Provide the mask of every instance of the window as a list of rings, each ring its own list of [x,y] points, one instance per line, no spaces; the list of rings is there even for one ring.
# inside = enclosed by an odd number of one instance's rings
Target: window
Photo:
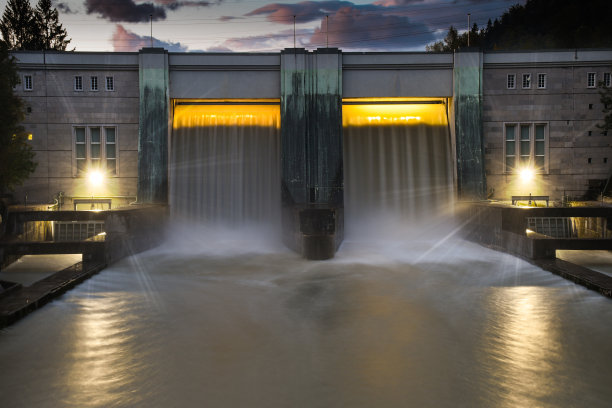
[[[24,75],[23,78],[24,91],[29,91],[33,90],[33,79],[31,75]]]
[[[604,73],[603,76],[603,85],[606,87],[612,87],[612,74],[610,73]]]
[[[82,91],[83,89],[83,87],[82,76],[75,76],[74,79],[74,90],[77,91]]]
[[[531,88],[531,74],[523,74],[522,77],[522,88],[527,89],[527,88]]]
[[[594,72],[589,72],[587,75],[587,87],[590,88],[595,88],[596,84],[596,73]]]
[[[109,91],[114,91],[114,78],[111,76],[107,76],[106,79],[106,90]]]
[[[537,84],[538,89],[545,89],[546,87],[546,77],[547,77],[545,73],[539,73],[537,76],[538,83]]]
[[[74,142],[75,176],[83,176],[90,169],[103,171],[106,175],[111,176],[117,175],[117,154],[116,147],[117,139],[115,126],[74,126]]]
[[[91,91],[98,91],[98,77],[96,76],[91,76],[90,79],[90,87]]]
[[[516,87],[516,75],[514,74],[508,74],[507,77],[507,88],[510,89],[515,89]]]
[[[505,124],[505,172],[509,173],[513,172],[517,169],[525,167],[533,167],[539,172],[546,172],[546,161],[547,125],[539,123],[519,123],[515,124]]]

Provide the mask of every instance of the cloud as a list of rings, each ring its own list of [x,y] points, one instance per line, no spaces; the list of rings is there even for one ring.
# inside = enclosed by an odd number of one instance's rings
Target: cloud
[[[242,51],[277,51],[289,47],[293,47],[293,29],[279,31],[278,33],[270,34],[231,38],[226,40],[214,49],[222,49],[239,52]],[[298,29],[296,32],[297,46],[302,47],[307,44],[313,31],[306,29]]]
[[[140,36],[133,32],[126,30],[122,25],[117,24],[112,37],[112,42],[114,51],[119,51],[128,52],[137,51],[142,48],[151,46],[150,37],[148,36]],[[187,52],[187,47],[179,43],[166,42],[153,38],[153,47],[162,47],[171,52]]]
[[[366,12],[354,7],[343,7],[329,17],[329,46],[357,50],[374,49],[378,50],[389,49],[402,50],[415,48],[434,40],[435,38],[430,28],[421,22],[411,20],[405,16],[386,13],[384,9],[380,9],[376,12]],[[319,27],[315,28],[308,45],[312,47],[325,47],[327,40],[327,20],[323,18]]]
[[[98,14],[107,19],[114,22],[148,22],[151,15],[154,20],[166,19],[166,14],[165,9],[150,3],[137,4],[132,0],[85,0],[86,10],[87,14]]]
[[[170,10],[175,10],[182,7],[206,7],[211,5],[212,3],[208,1],[193,1],[185,0],[187,1],[173,0],[152,0],[156,3],[161,5],[166,8]],[[217,4],[221,3],[221,0],[216,0],[213,4]]]
[[[246,16],[265,15],[268,21],[283,24],[293,24],[293,16],[296,16],[296,23],[304,23],[317,20],[322,17],[343,7],[354,6],[353,3],[346,1],[331,0],[318,2],[310,1],[306,1],[294,4],[282,4],[278,3],[270,4],[249,12]]]
[[[104,18],[114,22],[148,22],[151,16],[154,21],[166,19],[166,10],[173,11],[183,7],[206,7],[214,4],[218,4],[223,0],[216,0],[215,2],[191,0],[152,0],[152,2],[140,3],[136,3],[135,0],[85,0],[86,10],[87,14],[97,14]]]
[[[63,2],[60,2],[56,4],[56,8],[63,14],[77,14],[77,11],[73,11],[68,4]]]

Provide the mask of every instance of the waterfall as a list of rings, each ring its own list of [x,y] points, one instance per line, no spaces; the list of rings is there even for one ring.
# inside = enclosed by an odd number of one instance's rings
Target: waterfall
[[[444,104],[417,105],[401,104],[388,105],[376,104],[372,105],[344,105],[343,112],[344,172],[345,178],[345,222],[348,233],[365,224],[385,224],[380,226],[406,224],[422,224],[445,212],[453,202],[453,163],[450,138]]]
[[[280,111],[278,105],[176,105],[174,112],[170,159],[170,202],[173,218],[234,227],[253,223],[278,224],[280,211]]]

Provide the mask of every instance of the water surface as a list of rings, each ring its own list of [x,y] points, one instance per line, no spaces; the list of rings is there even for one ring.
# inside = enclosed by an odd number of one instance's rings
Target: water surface
[[[422,234],[409,241],[390,240],[346,241],[334,261],[309,262],[251,230],[237,235],[223,232],[195,234],[191,228],[171,237],[166,246],[120,261],[18,323],[0,332],[0,394],[3,407],[394,407],[419,406],[444,407],[607,407],[611,399],[612,301],[511,256],[486,249],[453,237],[428,237]]]

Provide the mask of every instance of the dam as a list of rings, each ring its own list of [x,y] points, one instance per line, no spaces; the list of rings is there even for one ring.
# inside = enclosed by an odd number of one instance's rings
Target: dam
[[[52,202],[96,220],[122,214],[81,210],[125,206],[134,202],[169,205],[173,223],[161,246],[121,259],[32,315],[0,331],[0,393],[8,406],[95,407],[121,406],[404,407],[575,406],[606,407],[612,397],[609,385],[612,369],[601,356],[609,355],[612,337],[610,300],[551,274],[519,257],[482,247],[459,237],[460,220],[451,217],[454,202],[492,197],[509,200],[511,196],[550,196],[551,200],[588,193],[590,181],[608,178],[607,136],[596,134],[597,91],[588,87],[590,73],[603,78],[612,62],[610,50],[503,53],[345,53],[331,48],[312,52],[294,48],[273,54],[172,54],[156,48],[134,53],[16,53],[21,76],[31,76],[32,90],[18,90],[31,109],[24,122],[40,164],[34,176],[14,195],[35,203]],[[482,207],[490,213],[474,231],[501,249],[526,230],[520,221],[528,215],[536,226],[546,218],[545,208]],[[133,241],[150,238],[160,211],[145,218],[125,219],[108,232],[117,234],[130,224],[145,227]],[[541,164],[534,182],[522,185],[514,162]],[[82,169],[95,164],[106,172],[104,182],[93,186]],[[515,86],[522,75],[544,76],[544,88]],[[92,77],[105,87],[74,90],[77,76],[86,85]],[[570,208],[556,208],[559,218],[571,218]]]
[[[139,53],[110,53],[14,52],[20,72],[32,89],[16,89],[29,108],[24,125],[42,165],[14,195],[20,201],[27,196],[30,203],[58,202],[69,208],[121,206],[132,202],[170,204],[172,213],[208,223],[263,223],[278,229],[286,245],[309,258],[331,259],[345,236],[365,222],[382,225],[398,217],[415,221],[425,212],[447,211],[458,200],[509,199],[514,196],[547,196],[552,200],[601,194],[607,187],[612,164],[606,154],[607,138],[597,127],[598,94],[592,78],[609,78],[610,50],[494,52],[467,49],[452,53],[346,53],[330,47],[311,51],[290,48],[277,53],[170,53],[160,48],[143,48]],[[87,182],[88,173],[100,170],[106,179],[95,186]],[[523,182],[520,175],[526,167],[537,174],[531,182]],[[569,97],[563,89],[572,89]]]

